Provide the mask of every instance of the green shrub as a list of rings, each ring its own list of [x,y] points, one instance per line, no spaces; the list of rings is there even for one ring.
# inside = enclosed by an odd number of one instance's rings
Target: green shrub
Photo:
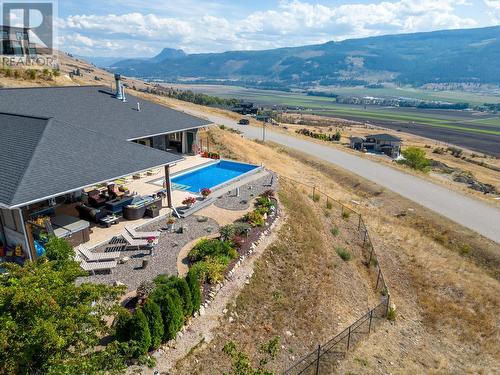
[[[342,213],[342,218],[347,221],[350,217],[350,213],[349,211],[345,211],[345,209]]]
[[[138,308],[132,317],[129,323],[130,335],[130,340],[134,342],[134,356],[138,357],[147,353],[151,345],[151,336],[149,328],[148,321],[142,310],[143,309]]]
[[[313,194],[311,197],[311,199],[315,202],[319,202],[320,198],[320,195],[318,194]]]
[[[352,258],[352,254],[348,250],[343,247],[337,247],[336,250],[337,254],[341,257],[342,260],[347,261],[351,260]]]
[[[333,204],[332,201],[328,200],[327,200],[326,204],[326,208],[328,209],[332,209],[333,208]]]
[[[186,281],[189,287],[191,294],[192,308],[193,312],[197,312],[199,310],[201,303],[201,296],[200,283],[197,275],[194,269],[190,268],[186,277]]]
[[[157,303],[151,299],[147,299],[143,307],[143,312],[146,317],[151,337],[151,344],[149,349],[152,350],[159,348],[161,344],[164,334],[164,327],[161,313],[160,308]]]
[[[115,331],[115,338],[121,342],[125,342],[130,340],[130,323],[132,316],[128,310],[121,308],[118,312],[116,320]]]
[[[402,155],[406,158],[397,162],[404,164],[408,166],[413,169],[426,172],[430,169],[430,161],[426,157],[425,151],[417,147],[410,147],[402,151]]]
[[[75,255],[75,253],[72,247],[65,239],[56,237],[57,236],[51,236],[45,246],[46,251],[45,255],[49,260],[54,261],[59,261],[64,262],[69,261],[73,259]]]
[[[336,225],[335,227],[331,229],[331,234],[336,237],[338,236],[340,232],[338,227]]]
[[[236,236],[242,236],[247,237],[248,235],[249,230],[250,232],[251,227],[248,223],[239,221],[234,223],[233,226],[235,233]]]
[[[255,210],[255,212],[259,214],[263,217],[265,217],[263,216],[269,214],[270,209],[267,207],[257,207]]]
[[[235,230],[234,225],[230,224],[229,224],[219,228],[219,232],[222,240],[225,241],[229,241],[235,234]]]
[[[396,308],[392,306],[391,305],[388,309],[387,314],[387,319],[391,321],[393,321],[395,320],[397,315]]]
[[[193,312],[192,299],[190,289],[185,279],[181,278],[173,278],[169,285],[177,291],[182,300],[182,304],[183,308],[184,316],[191,316]]]
[[[223,281],[224,277],[224,273],[228,264],[227,258],[214,258],[210,257],[203,261],[195,263],[192,267],[193,271],[201,282],[207,282],[213,284]]]
[[[192,315],[192,306],[190,290],[186,280],[173,276],[160,275],[155,278],[156,284],[177,290],[182,301],[183,311],[186,317]]]
[[[231,243],[227,241],[221,241],[217,239],[203,239],[198,242],[189,253],[188,256],[191,262],[196,262],[205,260],[208,257],[225,257],[229,259],[235,259],[238,255],[235,249],[233,248]]]
[[[246,221],[253,227],[260,227],[264,226],[265,222],[263,216],[260,212],[256,211],[253,211],[248,213],[245,217]]]
[[[262,196],[257,199],[256,204],[257,207],[265,207],[270,208],[273,204],[271,200],[267,197]]]
[[[159,305],[162,317],[164,328],[164,332],[163,341],[171,340],[175,338],[177,333],[182,327],[184,319],[182,300],[177,291],[178,290],[172,289],[165,285],[160,285],[152,295],[153,300]]]

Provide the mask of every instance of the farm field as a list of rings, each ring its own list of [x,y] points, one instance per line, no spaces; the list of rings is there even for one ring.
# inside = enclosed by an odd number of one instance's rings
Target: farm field
[[[500,156],[500,115],[470,111],[442,110],[372,106],[348,105],[334,103],[332,98],[308,96],[300,93],[250,89],[235,86],[209,85],[172,85],[176,87],[228,98],[236,98],[250,101],[259,106],[278,106],[301,107],[306,108],[309,113],[369,123],[377,126],[384,127],[430,138],[445,143],[458,145],[475,151],[493,155]],[[481,97],[484,101],[500,101],[500,96],[496,97]],[[456,95],[480,95],[465,93],[452,93]],[[369,89],[374,91],[383,89]]]

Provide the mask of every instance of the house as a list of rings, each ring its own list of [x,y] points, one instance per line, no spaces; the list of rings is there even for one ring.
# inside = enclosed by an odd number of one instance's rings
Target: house
[[[119,75],[116,79],[117,91],[111,92],[106,86],[0,89],[0,244],[16,247],[26,258],[33,259],[37,257],[37,246],[33,234],[42,223],[34,224],[38,217],[54,215],[55,208],[66,203],[80,201],[87,188],[153,169],[165,171],[164,191],[169,207],[172,207],[170,175],[170,167],[184,159],[184,155],[192,152],[198,142],[197,135],[198,129],[211,125],[208,121],[177,111],[131,95],[126,97]],[[52,223],[58,234],[77,238],[81,244],[88,236],[88,223],[65,215],[56,216]]]
[[[359,150],[370,152],[382,153],[392,158],[397,158],[400,154],[402,141],[400,138],[393,136],[389,134],[377,134],[373,135],[369,135],[365,137],[350,137],[350,147],[354,149]]]
[[[248,115],[257,114],[258,112],[258,108],[253,106],[255,105],[254,104],[250,102],[241,102],[238,106],[231,109],[234,112],[244,115]]]
[[[5,26],[0,25],[0,55],[32,56],[37,56],[37,48],[35,44],[30,42],[30,36],[29,29],[25,28]]]

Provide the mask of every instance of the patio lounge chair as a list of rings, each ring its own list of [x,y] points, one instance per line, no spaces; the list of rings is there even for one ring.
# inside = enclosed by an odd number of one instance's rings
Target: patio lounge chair
[[[88,262],[82,259],[77,255],[76,257],[75,255],[75,260],[79,262],[82,269],[95,275],[95,271],[99,271],[108,270],[111,272],[113,271],[111,270],[117,266],[117,262],[116,260],[112,261],[102,262]]]
[[[138,249],[141,247],[145,247],[152,248],[152,246],[158,243],[157,239],[151,243],[148,240],[144,239],[136,239],[132,238],[130,234],[126,231],[125,230],[122,234],[123,239],[124,238],[128,245],[128,247],[135,247]]]
[[[99,262],[112,261],[118,259],[120,256],[120,252],[112,252],[96,253],[91,251],[88,247],[83,244],[82,244],[77,247],[78,252],[84,257],[82,258],[88,262]]]
[[[108,185],[108,192],[110,197],[112,197],[112,199],[120,198],[124,196],[125,194],[125,192],[120,191],[117,185],[113,184],[109,184],[111,185]]]
[[[159,237],[161,233],[160,231],[144,232],[139,232],[134,229],[129,227],[125,227],[125,229],[133,238],[138,239],[144,239],[153,237],[157,238]]]

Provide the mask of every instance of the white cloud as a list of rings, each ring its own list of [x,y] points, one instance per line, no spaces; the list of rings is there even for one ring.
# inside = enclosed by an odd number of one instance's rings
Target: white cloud
[[[287,1],[282,0],[275,9],[254,12],[238,19],[204,14],[203,6],[193,10],[191,15],[179,18],[134,12],[120,15],[72,15],[62,21],[62,31],[65,35],[80,34],[71,44],[90,48],[88,39],[112,41],[117,52],[130,55],[131,39],[135,44],[144,46],[140,50],[134,49],[135,55],[149,49],[158,50],[165,46],[182,48],[189,52],[220,51],[235,49],[257,49],[299,45],[351,38],[402,32],[426,31],[438,29],[470,27],[477,24],[472,18],[460,17],[456,12],[456,7],[465,4],[466,0],[407,0],[346,4],[335,6],[329,6],[297,0]],[[500,0],[483,0],[492,9],[500,9]],[[111,53],[111,51],[99,50],[93,54]],[[103,49],[99,43],[94,45],[95,49]]]
[[[488,13],[494,22],[499,23],[500,23],[500,0],[484,0],[485,3],[488,8]]]

